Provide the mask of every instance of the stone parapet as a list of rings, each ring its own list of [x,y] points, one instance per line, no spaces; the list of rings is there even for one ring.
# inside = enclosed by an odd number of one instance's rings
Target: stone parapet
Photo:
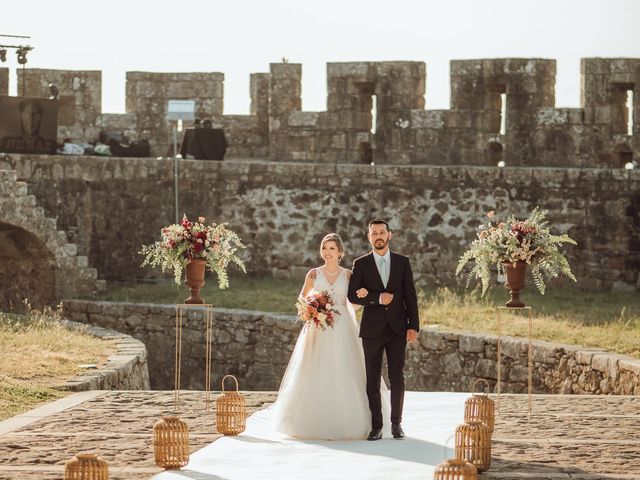
[[[149,373],[147,363],[147,351],[144,344],[128,335],[112,330],[93,325],[89,325],[67,320],[66,325],[71,329],[83,329],[86,333],[112,342],[116,347],[116,353],[108,357],[106,364],[95,369],[87,370],[84,374],[73,377],[59,387],[73,391],[98,390],[149,390]]]
[[[217,385],[223,375],[234,374],[244,390],[277,390],[301,328],[294,316],[251,311],[215,308],[214,312],[213,333],[213,385]],[[417,343],[409,345],[406,364],[406,384],[408,390],[431,391],[469,391],[474,381],[483,377],[495,390],[497,375],[497,336],[422,329]],[[533,388],[535,393],[640,395],[640,360],[614,354],[598,349],[536,341],[532,345],[533,373]],[[145,343],[148,349],[151,384],[154,389],[167,389],[173,387],[175,306],[169,305],[139,304],[69,300],[64,302],[65,312],[70,319],[127,333]],[[185,317],[182,333],[183,360],[181,369],[184,388],[202,388],[204,379],[205,339],[204,324],[201,311],[191,310]],[[502,341],[502,391],[506,393],[527,393],[527,340],[505,336]]]

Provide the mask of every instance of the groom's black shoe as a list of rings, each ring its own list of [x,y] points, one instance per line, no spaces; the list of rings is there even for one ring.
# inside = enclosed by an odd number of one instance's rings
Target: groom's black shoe
[[[402,429],[400,424],[392,424],[392,434],[394,439],[404,439],[405,435]]]
[[[368,441],[372,441],[379,440],[382,438],[382,429],[380,428],[373,428],[369,434],[367,438]]]

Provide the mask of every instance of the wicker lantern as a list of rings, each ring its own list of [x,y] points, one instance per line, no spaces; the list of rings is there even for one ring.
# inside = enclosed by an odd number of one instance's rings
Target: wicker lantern
[[[166,416],[156,422],[153,429],[154,431],[153,437],[154,455],[156,464],[162,468],[167,469],[178,469],[188,464],[190,451],[189,446],[189,434],[187,424],[175,416]]]
[[[70,460],[65,463],[64,480],[108,480],[108,467],[106,462],[102,460],[95,454],[87,453],[77,454]]]
[[[456,428],[455,437],[455,458],[466,460],[475,465],[480,473],[490,467],[491,463],[491,438],[487,427],[483,422],[477,421],[471,421],[460,425]]]
[[[475,387],[478,382],[485,382],[488,388],[489,386],[487,381],[483,379],[477,379],[472,386],[472,396],[465,401],[464,420],[465,422],[474,421],[481,421],[488,427],[489,433],[491,436],[494,429],[495,415],[495,402],[489,398],[487,394],[482,393],[476,394],[475,391]]]
[[[237,435],[245,430],[247,413],[245,399],[243,395],[238,392],[238,380],[232,375],[226,375],[222,380],[222,393],[216,400],[216,427],[218,432],[227,435]],[[235,391],[225,391],[225,379],[232,378],[235,382]]]
[[[449,459],[436,466],[433,478],[435,480],[477,480],[478,476],[477,468],[472,464],[465,460],[457,459]]]

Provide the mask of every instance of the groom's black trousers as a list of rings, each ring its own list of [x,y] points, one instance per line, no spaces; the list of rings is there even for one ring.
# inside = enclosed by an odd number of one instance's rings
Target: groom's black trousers
[[[406,336],[397,334],[387,326],[385,333],[382,337],[372,339],[368,338],[362,339],[365,358],[367,393],[369,401],[369,405],[372,415],[372,429],[379,429],[383,427],[380,387],[382,368],[383,352],[386,352],[390,385],[391,409],[391,423],[396,424],[401,424],[405,388],[404,381],[404,372],[405,356],[407,343]]]

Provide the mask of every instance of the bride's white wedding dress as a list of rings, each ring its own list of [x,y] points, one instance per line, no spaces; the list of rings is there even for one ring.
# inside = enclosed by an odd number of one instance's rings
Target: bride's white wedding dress
[[[282,381],[275,407],[275,429],[293,438],[328,440],[358,440],[366,438],[371,428],[371,415],[367,400],[364,356],[354,310],[347,299],[348,281],[347,272],[343,268],[333,284],[329,282],[320,269],[316,269],[317,274],[313,288],[317,291],[327,290],[334,301],[337,311],[334,328],[328,328],[324,331],[305,325],[301,331]],[[387,387],[382,380],[381,387],[384,420],[389,421],[389,396]]]

